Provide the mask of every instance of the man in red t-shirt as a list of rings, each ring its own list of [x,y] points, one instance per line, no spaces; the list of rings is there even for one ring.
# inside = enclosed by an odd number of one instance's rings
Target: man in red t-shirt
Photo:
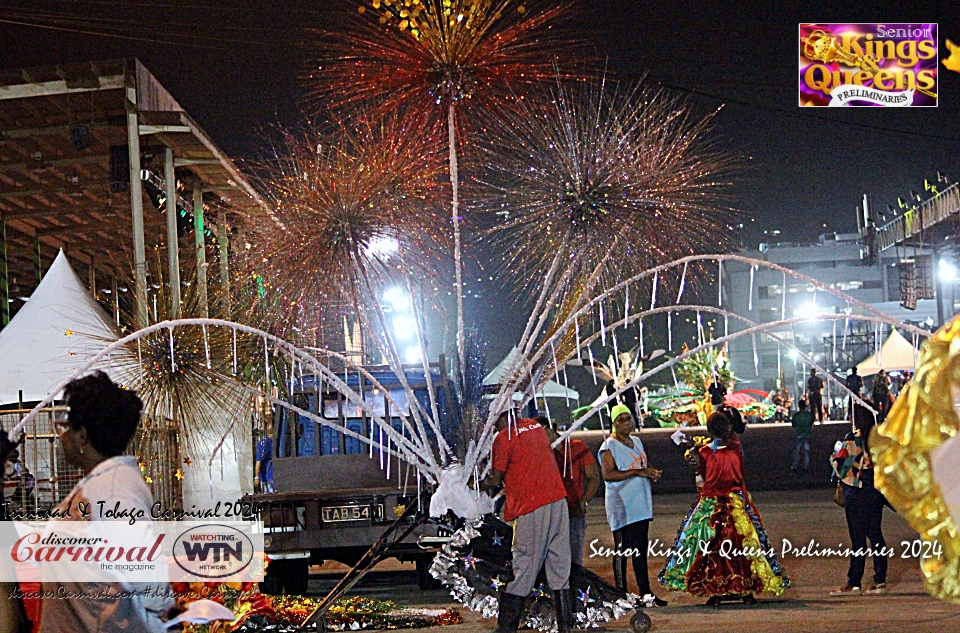
[[[565,488],[569,514],[570,530],[571,562],[583,566],[583,550],[586,532],[586,511],[588,503],[598,492],[600,484],[600,475],[597,461],[589,447],[583,441],[571,438],[568,442],[563,442],[554,448],[554,455]],[[538,416],[534,419],[544,427],[551,445],[560,437],[545,416]]]
[[[536,420],[521,418],[514,410],[502,412],[497,422],[497,434],[492,448],[491,471],[483,485],[487,490],[503,484],[506,497],[504,521],[515,521],[512,551],[514,580],[501,589],[496,633],[512,633],[518,629],[525,599],[532,592],[540,567],[545,568],[548,583],[553,591],[559,633],[570,633],[572,626],[572,606],[569,585],[570,560],[569,519],[564,485],[544,428]]]

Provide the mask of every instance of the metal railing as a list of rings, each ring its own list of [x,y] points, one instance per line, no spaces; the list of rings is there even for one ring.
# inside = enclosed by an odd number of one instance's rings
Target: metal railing
[[[7,476],[5,464],[1,464],[0,479],[2,479],[3,499],[17,509],[26,511],[45,510],[55,505],[65,497],[82,476],[80,470],[67,464],[57,439],[57,432],[54,426],[55,413],[64,407],[50,407],[45,409],[27,426],[23,443],[18,447],[19,459],[16,468],[21,472],[16,476]],[[8,430],[28,413],[29,409],[0,410],[0,426]]]
[[[947,219],[952,216],[960,214],[960,187],[954,183],[933,197],[923,202],[917,207],[908,211],[901,216],[875,229],[875,241],[876,253],[880,253],[905,241],[919,234],[923,231]]]
[[[8,465],[0,462],[0,498],[15,510],[31,512],[47,510],[66,498],[83,475],[80,469],[68,463],[59,441],[59,434],[54,424],[56,412],[67,410],[62,405],[43,409],[25,428],[23,441],[17,450],[19,457],[16,467],[17,473],[8,473]],[[131,447],[140,451],[141,467],[154,501],[160,502],[163,509],[179,509],[182,505],[182,484],[174,472],[180,472],[181,456],[179,438],[175,430],[167,428],[163,422],[141,427]],[[0,410],[0,428],[10,429],[32,409]]]

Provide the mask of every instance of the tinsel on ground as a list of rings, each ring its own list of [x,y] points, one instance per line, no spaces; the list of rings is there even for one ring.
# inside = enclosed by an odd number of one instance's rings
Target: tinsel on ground
[[[232,622],[218,622],[202,625],[185,625],[183,630],[189,633],[259,633],[263,632],[294,633],[317,630],[315,623],[304,627],[305,622],[321,602],[317,599],[301,596],[269,596],[255,592],[253,583],[174,583],[173,588],[182,606],[201,597],[214,600],[231,609],[238,617]],[[463,623],[459,611],[448,609],[403,608],[394,602],[362,597],[351,597],[338,600],[325,614],[327,630],[380,630],[406,628],[420,628]]]
[[[395,602],[360,597],[340,599],[328,612],[326,618],[328,629],[335,630],[419,628],[437,625],[458,624],[462,622],[462,617],[457,611],[444,609],[401,608]]]
[[[457,601],[486,618],[497,618],[499,591],[513,578],[511,563],[512,528],[490,514],[468,523],[454,534],[435,559],[429,572],[446,586]],[[598,627],[642,606],[639,596],[621,591],[581,566],[572,565],[569,584],[574,598],[573,610],[577,628],[581,629]],[[556,623],[552,593],[542,572],[525,607],[522,624],[532,629],[543,631],[556,631]]]

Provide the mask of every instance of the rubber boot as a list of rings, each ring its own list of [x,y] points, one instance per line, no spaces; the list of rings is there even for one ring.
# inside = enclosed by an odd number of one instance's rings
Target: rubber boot
[[[499,595],[499,611],[495,633],[515,633],[519,628],[524,602],[524,597],[501,591]]]
[[[557,633],[571,633],[573,628],[573,616],[571,590],[567,589],[557,590],[553,592],[557,623]]]

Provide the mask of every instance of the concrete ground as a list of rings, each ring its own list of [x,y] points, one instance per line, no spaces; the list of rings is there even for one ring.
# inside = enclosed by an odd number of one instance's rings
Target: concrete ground
[[[779,598],[760,596],[760,604],[752,608],[729,602],[717,609],[706,607],[703,599],[661,590],[658,594],[669,601],[669,607],[648,610],[655,631],[696,632],[700,631],[801,633],[819,631],[842,633],[858,631],[928,633],[960,630],[960,607],[934,599],[924,592],[917,557],[900,558],[903,550],[917,538],[914,532],[891,510],[884,511],[884,534],[888,545],[896,549],[896,557],[890,560],[888,579],[889,594],[878,596],[831,597],[828,592],[845,583],[848,559],[836,557],[804,557],[789,554],[781,558],[793,585]],[[798,546],[813,540],[825,548],[849,545],[843,510],[832,503],[830,490],[817,489],[805,491],[760,491],[753,495],[772,543],[780,551],[784,538]],[[419,591],[412,564],[401,564],[393,560],[382,563],[349,594],[389,599],[406,606],[456,607],[444,590]],[[650,529],[650,539],[659,539],[664,548],[671,547],[678,528],[693,499],[690,494],[655,495],[655,516]],[[586,557],[592,540],[599,539],[597,546],[613,546],[602,504],[589,508]],[[314,569],[309,591],[314,595],[325,595],[334,585],[345,568],[333,562]],[[474,633],[493,630],[494,622],[462,609],[464,624],[444,628],[445,633]],[[608,558],[585,558],[588,568],[612,581],[612,570]],[[654,581],[665,561],[663,557],[650,559],[650,577]],[[607,624],[607,629],[629,629],[629,617]],[[868,586],[872,579],[872,561],[868,561],[864,582]]]

